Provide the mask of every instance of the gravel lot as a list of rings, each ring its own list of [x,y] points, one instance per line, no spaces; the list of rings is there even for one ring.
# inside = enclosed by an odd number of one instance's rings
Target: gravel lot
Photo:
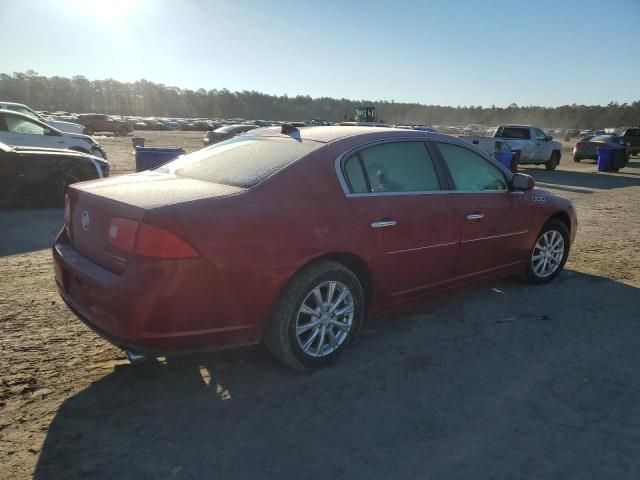
[[[637,157],[621,174],[597,174],[593,162],[574,164],[566,151],[558,171],[548,173],[541,166],[523,170],[535,176],[537,184],[574,200],[581,226],[565,272],[551,284],[533,288],[507,279],[435,298],[414,312],[371,319],[350,351],[332,368],[310,374],[298,374],[276,364],[261,346],[136,367],[129,365],[123,354],[88,330],[65,307],[56,293],[48,248],[63,219],[61,210],[17,210],[0,213],[0,479],[143,478],[403,478],[441,479],[474,478],[640,478],[640,370],[637,365],[640,348],[640,161]],[[114,175],[133,169],[130,137],[99,138],[109,154]],[[149,146],[181,146],[189,151],[201,146],[202,133],[143,132]]]

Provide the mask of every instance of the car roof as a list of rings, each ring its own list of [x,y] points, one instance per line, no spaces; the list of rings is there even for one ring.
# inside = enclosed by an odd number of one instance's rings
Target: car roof
[[[24,104],[17,103],[13,102],[8,102],[0,101],[0,105],[7,105],[24,107],[28,109],[30,107],[28,107]]]
[[[396,128],[388,128],[357,126],[309,126],[298,129],[292,134],[285,134],[281,133],[281,127],[267,127],[250,131],[242,135],[249,136],[276,137],[293,137],[302,140],[306,140],[324,143],[328,143],[342,139],[360,136],[367,137],[367,140],[374,140],[388,138],[408,138],[406,137],[428,140],[446,139],[449,141],[459,139],[451,136],[418,130],[412,130]],[[460,144],[466,145],[466,142],[459,141]]]

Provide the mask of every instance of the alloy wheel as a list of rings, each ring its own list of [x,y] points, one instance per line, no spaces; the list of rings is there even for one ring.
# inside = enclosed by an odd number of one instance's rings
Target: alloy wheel
[[[551,276],[557,271],[561,264],[563,259],[565,248],[564,238],[561,233],[555,230],[549,230],[540,236],[533,250],[531,260],[533,272],[540,278],[545,278]]]
[[[337,281],[328,281],[320,284],[313,288],[307,295],[299,308],[296,320],[296,337],[298,344],[305,354],[313,357],[320,358],[332,354],[345,342],[353,326],[354,314],[354,301],[352,293],[346,285]]]

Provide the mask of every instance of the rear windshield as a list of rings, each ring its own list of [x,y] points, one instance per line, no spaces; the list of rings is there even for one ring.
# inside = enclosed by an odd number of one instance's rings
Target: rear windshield
[[[157,171],[200,180],[245,188],[249,188],[257,184],[276,172],[322,146],[322,143],[310,141],[301,142],[290,138],[275,138],[242,136],[233,138],[228,140],[183,156],[156,169]]]
[[[499,127],[496,131],[494,137],[504,138],[523,139],[530,139],[530,128],[514,127]]]

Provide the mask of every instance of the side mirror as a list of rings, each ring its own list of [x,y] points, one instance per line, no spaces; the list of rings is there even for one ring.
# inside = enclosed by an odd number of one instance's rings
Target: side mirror
[[[519,173],[513,174],[511,185],[514,190],[524,191],[528,191],[534,189],[534,178],[529,175]]]
[[[552,136],[547,136],[546,139],[546,141],[550,141],[554,139],[553,138]]]

